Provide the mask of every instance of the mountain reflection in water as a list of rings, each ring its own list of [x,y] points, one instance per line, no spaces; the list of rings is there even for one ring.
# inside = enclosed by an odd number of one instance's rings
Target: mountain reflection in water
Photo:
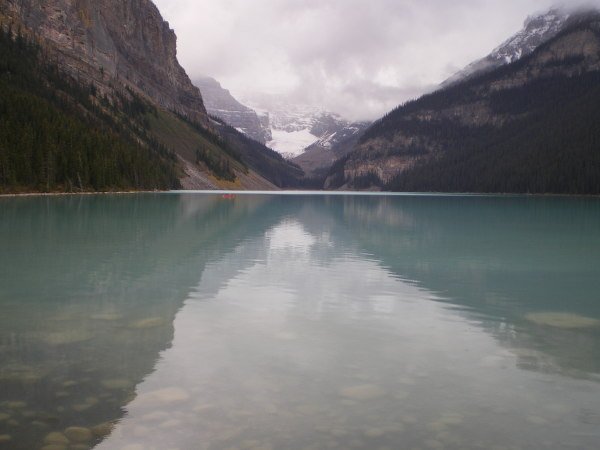
[[[45,445],[96,446],[100,449],[347,448],[490,448],[494,445],[524,448],[587,448],[597,441],[600,418],[600,328],[594,321],[600,319],[600,202],[592,199],[420,196],[241,195],[225,199],[219,195],[165,194],[125,196],[1,199],[0,306],[0,432],[15,449],[39,448]]]

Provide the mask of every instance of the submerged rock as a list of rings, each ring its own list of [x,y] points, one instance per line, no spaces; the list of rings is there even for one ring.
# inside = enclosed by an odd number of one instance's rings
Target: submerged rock
[[[122,319],[123,317],[122,315],[114,313],[104,313],[102,314],[96,314],[89,317],[93,320],[102,321],[116,321]]]
[[[67,449],[66,445],[54,444],[50,444],[42,447],[41,450],[67,450]]]
[[[65,345],[84,342],[92,339],[93,335],[89,332],[82,330],[67,330],[63,331],[48,333],[44,338],[45,342],[51,345]]]
[[[11,436],[7,434],[2,434],[4,435],[0,435],[0,444],[3,443],[9,442],[13,439],[12,438]]]
[[[109,422],[105,422],[97,425],[91,428],[91,430],[94,436],[101,438],[103,438],[111,434],[114,428],[114,424]]]
[[[63,433],[57,432],[50,432],[44,439],[44,443],[49,444],[67,445],[69,444],[69,440]]]
[[[81,427],[70,427],[65,429],[64,433],[67,438],[72,442],[76,443],[89,442],[93,437],[92,431],[90,429]]]
[[[5,403],[6,406],[11,409],[22,409],[26,407],[27,407],[27,403],[22,401],[10,401]]]
[[[98,404],[99,402],[98,398],[92,397],[87,397],[83,403],[73,405],[71,408],[77,412],[81,412],[89,409],[94,406]]]
[[[105,380],[101,381],[101,385],[105,388],[111,390],[118,390],[127,389],[133,386],[133,384],[131,381],[124,379],[107,379],[109,380]]]
[[[0,422],[6,421],[7,420],[11,418],[11,415],[10,415],[6,413],[0,413]]]
[[[136,329],[145,329],[159,327],[165,323],[164,319],[159,317],[155,317],[153,318],[149,318],[136,321],[132,323],[130,327]]]
[[[541,325],[566,329],[576,329],[600,326],[600,320],[575,314],[558,312],[540,312],[536,313],[530,313],[525,316],[525,319],[537,325]]]
[[[40,421],[36,420],[31,422],[30,425],[31,426],[36,428],[45,429],[49,428],[49,426],[47,423]]]

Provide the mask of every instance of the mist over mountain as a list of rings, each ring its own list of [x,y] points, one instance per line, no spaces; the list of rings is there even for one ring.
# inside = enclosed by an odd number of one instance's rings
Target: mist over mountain
[[[391,0],[329,0],[301,2],[283,2],[279,0],[232,0],[228,2],[198,2],[194,0],[157,0],[160,9],[178,33],[181,60],[193,79],[200,74],[209,74],[225,86],[245,105],[259,103],[260,95],[275,95],[290,104],[305,104],[337,113],[352,121],[375,120],[398,105],[432,91],[442,82],[471,62],[484,56],[520,29],[526,17],[546,12],[556,4],[557,0],[507,0],[500,2],[477,0],[402,2]],[[578,4],[577,0],[562,2],[570,5]]]
[[[547,12],[527,18],[523,29],[503,43],[484,58],[472,63],[442,83],[441,87],[446,87],[486,71],[490,71],[503,65],[512,63],[533,52],[538,46],[552,38],[560,32],[571,15],[571,10],[554,8]]]
[[[194,83],[202,93],[205,106],[209,114],[219,118],[249,137],[263,144],[265,144],[272,139],[268,116],[259,117],[257,113],[253,110],[244,105],[234,98],[228,90],[224,89],[218,81],[211,77],[205,76],[195,78]]]
[[[600,149],[597,144],[600,134],[599,122],[600,86],[600,13],[596,10],[588,10],[560,19],[552,12],[527,22],[525,30],[550,28],[549,24],[561,23],[560,29],[524,57],[516,47],[515,61],[505,54],[498,67],[470,74],[457,83],[399,107],[377,122],[365,132],[354,150],[347,157],[336,162],[325,184],[326,188],[470,192],[565,193],[600,193]],[[528,41],[521,32],[501,46],[500,50],[509,48],[511,43]]]

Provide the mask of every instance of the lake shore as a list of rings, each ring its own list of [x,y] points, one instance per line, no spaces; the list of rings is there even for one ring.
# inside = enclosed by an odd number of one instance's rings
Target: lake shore
[[[536,198],[540,197],[577,198],[600,198],[600,195],[591,194],[587,195],[579,194],[555,194],[502,193],[457,193],[449,192],[445,193],[437,192],[418,192],[346,191],[334,190],[330,191],[322,190],[307,191],[301,190],[261,191],[247,190],[233,190],[216,189],[212,190],[152,190],[130,191],[106,191],[66,192],[52,192],[48,193],[38,192],[10,193],[0,194],[0,198],[39,197],[74,196],[109,195],[122,195],[175,192],[178,193],[224,193],[247,194],[259,193],[280,194],[293,194],[318,193],[328,195],[370,195],[375,196],[382,195],[447,196],[494,197],[527,197]]]
[[[47,193],[39,192],[17,193],[12,193],[0,194],[0,198],[26,197],[47,196],[70,196],[93,195],[126,195],[130,194],[153,193],[162,193],[170,191],[156,190],[150,191],[104,191],[66,192],[53,192]]]

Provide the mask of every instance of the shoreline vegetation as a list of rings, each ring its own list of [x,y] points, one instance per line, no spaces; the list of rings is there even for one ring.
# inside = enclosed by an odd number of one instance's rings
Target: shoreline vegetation
[[[30,192],[8,193],[0,193],[0,198],[18,197],[55,196],[67,196],[90,195],[125,195],[132,194],[155,193],[160,193],[171,192],[168,190],[135,190],[133,191],[121,190],[115,191],[92,191],[70,192]]]
[[[127,190],[103,191],[59,192],[30,192],[8,193],[0,193],[0,198],[39,197],[76,196],[109,195],[129,195],[136,194],[169,193],[212,194],[232,193],[242,195],[249,195],[257,193],[275,195],[300,194],[306,193],[328,195],[347,195],[400,196],[450,196],[473,197],[518,197],[535,198],[539,197],[556,198],[573,198],[600,199],[600,194],[566,194],[544,193],[483,193],[461,192],[399,192],[377,191],[311,190],[294,190],[260,191],[215,189],[211,190],[207,189],[202,191],[192,190]]]

